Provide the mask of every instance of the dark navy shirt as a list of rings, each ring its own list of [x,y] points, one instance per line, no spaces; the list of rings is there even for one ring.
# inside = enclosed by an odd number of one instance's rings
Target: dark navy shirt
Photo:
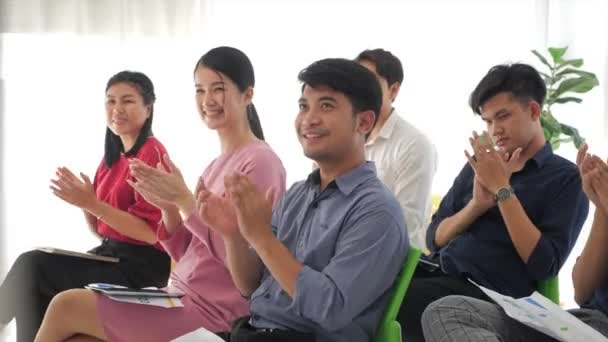
[[[402,210],[394,196],[377,177],[373,163],[368,162],[341,176],[320,192],[319,170],[313,172],[306,181],[296,183],[286,193],[273,212],[272,225],[278,238],[304,266],[297,276],[295,295],[293,299],[284,291],[268,271],[264,272],[260,286],[252,295],[250,309],[252,314],[250,322],[254,327],[286,329],[316,334],[316,342],[338,342],[371,341],[389,298],[390,289],[407,253],[408,241]]]
[[[514,246],[500,212],[496,205],[474,221],[469,228],[440,249],[433,242],[438,225],[442,220],[455,214],[464,208],[473,196],[474,171],[467,163],[455,180],[452,187],[442,201],[438,210],[434,216],[427,232],[427,246],[439,254],[442,270],[448,274],[461,274],[473,280],[479,284],[506,295],[517,297],[528,296],[536,289],[538,282],[557,275],[574,245],[588,213],[589,203],[583,191],[579,174],[576,165],[552,152],[551,146],[547,143],[534,157],[527,161],[522,170],[511,175],[510,183],[530,220],[541,231],[541,237],[526,264],[521,259]]]

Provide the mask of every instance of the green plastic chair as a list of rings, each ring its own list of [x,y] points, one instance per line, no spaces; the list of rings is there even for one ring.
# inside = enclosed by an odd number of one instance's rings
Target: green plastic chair
[[[378,330],[374,339],[374,342],[401,342],[401,327],[397,320],[397,316],[415,270],[421,255],[421,251],[413,247],[410,246],[406,260],[394,284],[390,300],[378,327]]]
[[[559,284],[558,277],[556,276],[539,282],[537,290],[538,292],[558,305],[560,304],[559,295]]]

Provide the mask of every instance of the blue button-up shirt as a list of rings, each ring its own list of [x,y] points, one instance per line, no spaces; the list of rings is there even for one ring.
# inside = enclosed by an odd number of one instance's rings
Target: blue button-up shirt
[[[346,342],[371,340],[387,303],[391,287],[407,253],[408,241],[402,210],[394,196],[377,177],[373,163],[366,162],[348,173],[338,177],[321,192],[319,170],[312,173],[307,180],[293,185],[273,211],[272,224],[277,236],[304,266],[297,276],[295,296],[292,300],[267,270],[263,273],[261,284],[251,297],[251,323],[254,327],[287,329],[316,334],[316,342],[335,341]]]
[[[574,245],[588,213],[589,203],[583,191],[579,174],[576,165],[552,152],[551,146],[547,143],[534,157],[527,161],[523,169],[513,174],[510,181],[516,195],[529,218],[541,232],[541,237],[526,264],[516,251],[498,207],[492,208],[475,220],[466,231],[456,237],[440,250],[434,243],[435,233],[440,222],[462,210],[472,198],[473,190],[474,170],[467,164],[455,180],[452,187],[442,201],[438,210],[434,216],[427,232],[427,244],[431,250],[440,254],[441,265],[444,272],[450,274],[461,274],[470,278],[479,284],[504,294],[516,297],[528,296],[535,290],[539,281],[557,275]]]

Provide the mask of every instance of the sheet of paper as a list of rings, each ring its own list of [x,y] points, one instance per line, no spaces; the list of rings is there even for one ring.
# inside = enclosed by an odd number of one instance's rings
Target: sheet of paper
[[[185,335],[178,337],[170,342],[224,342],[224,340],[216,335],[207,330],[203,328],[198,329],[193,331]]]
[[[105,295],[109,298],[118,301],[137,304],[157,306],[167,308],[171,308],[182,307],[184,306],[182,302],[179,298],[163,297],[136,296],[117,296]]]
[[[501,294],[478,285],[485,293],[504,309],[505,313],[512,318],[524,324],[556,339],[565,342],[608,342],[608,339],[598,332],[552,302],[538,292],[534,292],[531,296],[517,299],[507,296]]]

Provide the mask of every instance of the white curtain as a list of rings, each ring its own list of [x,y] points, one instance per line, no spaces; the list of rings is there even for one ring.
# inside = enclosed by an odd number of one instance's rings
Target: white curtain
[[[283,160],[290,183],[303,178],[310,170],[310,161],[303,157],[293,130],[299,92],[297,72],[316,59],[333,56],[351,58],[365,48],[383,47],[397,54],[404,64],[405,78],[400,95],[395,104],[402,116],[426,132],[435,142],[439,152],[439,168],[432,191],[444,195],[465,161],[463,154],[471,130],[485,127],[467,106],[468,95],[487,70],[495,64],[511,61],[529,62],[541,68],[529,50],[569,45],[569,56],[585,58],[585,68],[596,73],[602,85],[584,96],[584,103],[555,108],[557,117],[579,128],[598,154],[608,156],[608,45],[607,2],[602,0],[484,0],[352,1],[302,1],[92,0],[0,0],[0,86],[4,85],[1,128],[2,151],[0,224],[4,227],[5,265],[11,263],[20,253],[35,246],[48,245],[83,250],[93,244],[79,212],[51,196],[47,186],[56,166],[63,165],[92,174],[102,156],[104,127],[103,94],[105,83],[111,75],[126,68],[146,72],[155,83],[158,101],[155,108],[154,131],[192,184],[205,165],[219,152],[216,135],[203,127],[193,104],[192,70],[196,61],[208,48],[228,44],[242,49],[251,58],[257,74],[255,101],[267,139]],[[586,231],[561,274],[562,299],[572,307],[571,265],[586,238]],[[564,146],[557,152],[572,160],[576,154],[573,147]]]
[[[136,35],[159,36],[171,36],[190,35],[201,32],[205,10],[204,1],[198,0],[2,0],[0,4],[0,32],[25,33],[59,33],[63,32],[96,35],[100,34],[107,35],[129,36]]]

